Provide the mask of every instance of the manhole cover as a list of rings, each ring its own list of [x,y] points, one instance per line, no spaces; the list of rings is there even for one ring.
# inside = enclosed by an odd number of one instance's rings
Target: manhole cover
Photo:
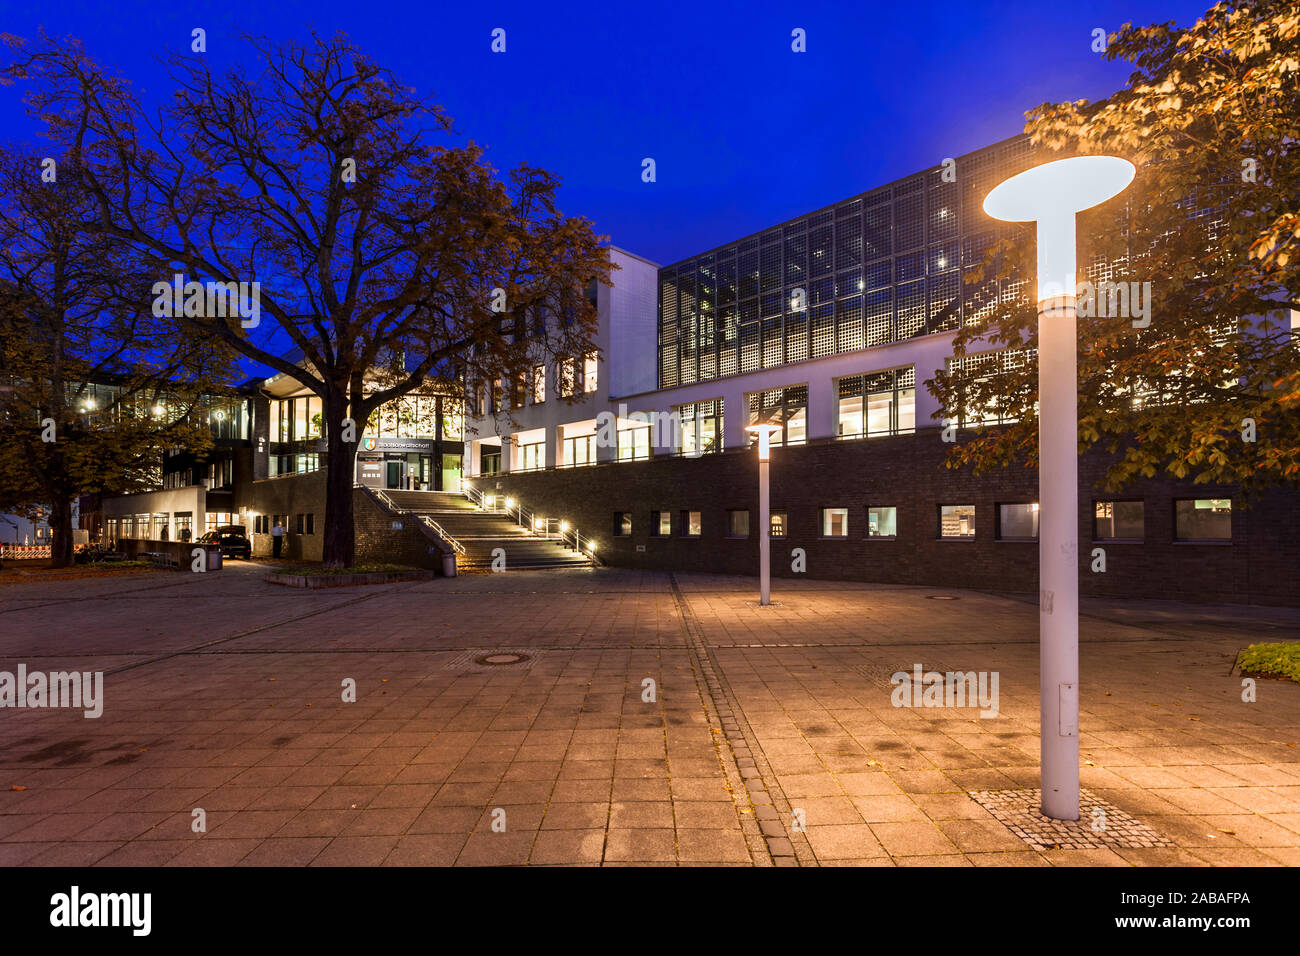
[[[444,669],[457,670],[482,671],[506,669],[530,669],[537,661],[541,652],[519,649],[478,649],[464,650],[443,665]]]
[[[484,655],[476,659],[477,663],[496,666],[515,664],[520,662],[526,659],[524,655],[511,653],[494,654]]]

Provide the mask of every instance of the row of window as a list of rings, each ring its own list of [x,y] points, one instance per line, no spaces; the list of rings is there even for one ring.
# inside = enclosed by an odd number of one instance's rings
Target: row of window
[[[473,399],[473,410],[476,417],[497,413],[510,408],[523,408],[526,404],[537,405],[544,404],[547,399],[546,365],[537,365],[529,372],[519,372],[509,386],[508,395],[502,378],[493,380],[490,387],[485,383],[476,387]],[[583,355],[581,362],[573,357],[561,359],[557,364],[556,386],[561,399],[595,392],[598,387],[598,353],[593,350]]]
[[[1176,541],[1230,541],[1232,536],[1230,499],[1174,499],[1174,536]],[[1145,508],[1142,500],[1101,500],[1094,502],[1093,540],[1142,542],[1145,538]],[[1035,503],[1005,503],[996,505],[995,537],[999,540],[1036,540],[1039,534],[1039,505]],[[974,504],[937,505],[936,536],[940,539],[974,539],[976,532],[976,508]],[[649,531],[652,537],[699,537],[702,533],[701,511],[685,510],[677,512],[651,511]],[[869,506],[865,514],[865,537],[893,538],[898,535],[897,508],[893,506]],[[825,507],[819,511],[820,536],[832,538],[850,537],[850,509],[846,507]],[[746,509],[727,510],[727,537],[747,538],[750,534],[750,512]],[[770,511],[770,536],[783,538],[788,532],[788,517],[785,510]],[[613,532],[617,538],[633,534],[633,513],[615,512]]]
[[[289,514],[256,515],[254,519],[253,532],[261,534],[272,534],[275,525],[279,524],[286,532],[290,530],[297,534],[314,535],[315,526],[314,513],[298,513],[293,516],[292,528]]]

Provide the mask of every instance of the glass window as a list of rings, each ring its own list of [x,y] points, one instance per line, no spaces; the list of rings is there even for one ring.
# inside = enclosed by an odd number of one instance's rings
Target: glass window
[[[542,470],[545,466],[545,442],[526,444],[520,446],[520,469],[526,471]]]
[[[617,455],[619,461],[644,460],[650,458],[650,443],[651,429],[647,426],[620,428],[617,434],[617,440],[618,444]]]
[[[1145,536],[1144,525],[1144,501],[1096,501],[1094,515],[1094,540],[1143,540]]]
[[[732,510],[728,512],[729,536],[734,537],[749,537],[749,510]]]
[[[442,405],[442,438],[450,440],[462,440],[464,436],[464,409],[461,403],[444,399]]]
[[[584,358],[583,373],[583,390],[587,393],[595,392],[598,387],[598,356],[597,352],[593,351],[587,353]]]
[[[679,416],[681,440],[680,453],[693,457],[703,454],[722,451],[724,402],[719,399],[712,401],[695,403],[674,407],[673,412]]]
[[[822,508],[822,535],[826,537],[842,537],[848,535],[848,508]]]
[[[293,411],[293,431],[291,440],[299,440],[307,437],[308,399],[304,398],[297,398],[292,401]]]
[[[693,537],[701,536],[702,531],[701,512],[697,511],[681,511],[682,536]]]
[[[807,419],[808,389],[805,385],[784,388],[746,394],[746,425],[761,424],[781,425],[781,432],[773,432],[770,439],[771,445],[802,444],[807,441]],[[747,431],[749,445],[757,441],[757,435]]]
[[[572,397],[576,392],[576,364],[574,358],[565,358],[558,364],[558,378],[557,387],[561,397]]]
[[[1230,499],[1177,499],[1175,503],[1175,539],[1181,541],[1230,541],[1232,537],[1231,514],[1232,507]]]
[[[543,404],[546,400],[546,369],[545,365],[538,365],[533,369],[532,378],[532,400],[533,404]]]
[[[897,537],[897,508],[893,506],[870,506],[867,511],[868,523],[867,533],[869,537]]]
[[[657,536],[667,536],[671,535],[671,512],[665,511],[661,511],[653,513],[654,523],[654,534]]]
[[[915,428],[915,407],[914,368],[907,368],[849,377],[838,380],[839,403],[837,435],[843,438],[911,433]]]
[[[583,466],[596,464],[596,457],[595,434],[563,439],[564,459],[564,465],[571,467]]]
[[[769,533],[771,537],[782,537],[786,536],[787,522],[787,515],[785,511],[771,511],[769,517]]]
[[[614,516],[614,532],[615,536],[627,536],[632,534],[632,518],[630,513],[620,512],[616,512]]]
[[[975,534],[975,505],[940,505],[939,510],[939,538],[973,538]]]
[[[1028,540],[1037,539],[1039,532],[1039,503],[1015,503],[1013,504],[999,504],[998,537],[1003,540]]]

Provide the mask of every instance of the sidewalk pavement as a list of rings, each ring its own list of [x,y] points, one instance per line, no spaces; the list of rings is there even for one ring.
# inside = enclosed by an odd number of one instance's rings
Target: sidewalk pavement
[[[773,607],[757,607],[752,579],[617,570],[523,571],[371,587],[302,591],[265,584],[257,563],[230,562],[220,574],[159,573],[47,583],[0,583],[0,671],[104,671],[104,716],[89,720],[73,709],[0,709],[0,865],[342,865],[1300,865],[1300,685],[1261,680],[1249,704],[1233,666],[1237,650],[1252,642],[1300,636],[1300,610],[1212,607],[1153,601],[1084,601],[1081,623],[1081,776],[1088,815],[1064,836],[1044,837],[1017,807],[1038,784],[1037,609],[1029,595],[807,581],[776,581]],[[970,707],[896,707],[892,674],[924,671],[997,672],[997,717]]]

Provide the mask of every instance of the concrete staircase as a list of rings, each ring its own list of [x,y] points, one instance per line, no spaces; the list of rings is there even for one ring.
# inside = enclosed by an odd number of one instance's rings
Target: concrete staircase
[[[464,547],[464,553],[456,555],[459,570],[491,569],[494,549],[504,550],[506,569],[592,567],[593,563],[589,556],[572,548],[569,543],[559,538],[538,536],[524,529],[504,512],[481,511],[463,494],[448,492],[386,490],[382,493],[400,510],[430,517],[448,536]]]

